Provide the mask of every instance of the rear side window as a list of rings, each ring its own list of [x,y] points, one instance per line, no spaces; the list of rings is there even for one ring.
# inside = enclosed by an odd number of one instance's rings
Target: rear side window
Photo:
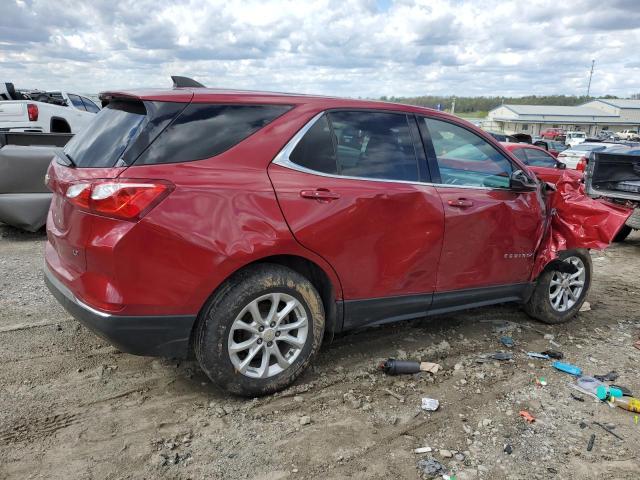
[[[85,110],[85,107],[80,97],[76,95],[72,94],[68,94],[68,96],[70,100],[75,107],[80,110]]]
[[[532,166],[549,167],[555,167],[556,161],[554,157],[547,153],[539,150],[531,149],[526,149],[527,160],[527,164]]]
[[[113,167],[118,161],[131,141],[137,136],[138,132],[146,117],[146,108],[141,102],[112,102],[98,113],[87,128],[73,137],[66,146],[64,150],[77,167]]]
[[[86,110],[87,111],[93,113],[98,113],[100,110],[98,106],[92,101],[89,99],[85,97],[80,97],[83,103]]]
[[[290,160],[299,165],[315,171],[352,177],[391,180],[419,181],[418,163],[413,140],[406,115],[402,114],[359,111],[338,111],[322,116],[305,135],[290,155]]]
[[[290,106],[278,105],[219,105],[191,103],[180,114],[159,136],[138,159],[134,164],[143,165],[183,162],[204,159],[217,155],[229,149],[257,131],[291,108]]]
[[[528,161],[526,153],[524,149],[522,148],[518,148],[520,149],[516,149],[512,150],[512,152],[517,158],[521,160],[526,164],[528,164]]]

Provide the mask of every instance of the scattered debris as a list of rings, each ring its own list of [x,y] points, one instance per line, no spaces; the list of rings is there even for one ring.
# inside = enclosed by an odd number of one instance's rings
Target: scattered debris
[[[633,395],[632,391],[626,387],[614,384],[611,384],[610,386],[619,390],[622,392],[623,396],[628,396],[632,397]]]
[[[580,402],[584,402],[585,401],[584,398],[577,395],[572,392],[570,392],[570,396],[575,400]]]
[[[440,455],[444,458],[452,458],[454,453],[449,450],[445,449],[440,449],[439,452]]]
[[[559,360],[563,359],[564,358],[564,354],[562,352],[554,350],[546,350],[542,352],[541,353],[552,359]]]
[[[560,346],[562,345],[558,343],[553,340],[549,340],[549,343],[558,348],[562,347]]]
[[[547,355],[542,353],[534,352],[527,352],[527,354],[530,358],[543,359],[548,360],[551,358]]]
[[[523,410],[519,412],[519,415],[525,419],[528,423],[532,423],[535,422],[535,418],[532,414],[525,410]]]
[[[303,416],[302,416],[299,421],[301,425],[309,425],[311,422],[311,417],[307,415]]]
[[[576,376],[582,376],[582,370],[578,367],[574,365],[562,362],[556,361],[551,365],[558,370]]]
[[[590,303],[585,301],[579,310],[579,312],[584,312],[589,311],[591,310],[591,306]]]
[[[635,342],[634,342],[633,346],[638,349],[640,349],[640,340],[639,340]]]
[[[603,401],[608,401],[614,398],[620,398],[623,396],[622,391],[618,390],[618,389],[601,384],[596,388],[596,394],[599,399]]]
[[[535,378],[536,385],[541,386],[545,386],[547,385],[547,381],[545,377]]]
[[[603,382],[610,382],[615,381],[619,376],[618,372],[613,371],[611,371],[604,375],[594,375],[594,378]]]
[[[386,388],[382,391],[393,397],[397,399],[400,403],[404,403],[405,402],[405,398],[401,395],[397,393],[392,391],[393,390],[387,389]]]
[[[513,451],[513,449],[512,445],[508,444],[505,444],[503,449],[504,453],[511,455]]]
[[[421,407],[423,410],[430,411],[436,411],[439,407],[439,402],[437,399],[427,398],[429,397],[425,397],[423,398],[422,399]]]
[[[500,337],[500,342],[505,346],[509,348],[512,348],[514,345],[514,341],[512,337],[510,336],[504,336]]]
[[[418,468],[424,473],[428,475],[433,477],[440,474],[444,470],[444,466],[439,462],[432,458],[424,459],[417,462]]]
[[[414,453],[417,454],[422,454],[432,452],[432,448],[430,447],[421,447],[414,449]]]
[[[389,375],[410,374],[418,373],[421,371],[432,373],[434,374],[438,372],[441,367],[439,364],[430,362],[404,361],[404,360],[389,359],[380,364],[378,368]]]
[[[511,353],[505,352],[494,352],[490,357],[490,358],[501,361],[511,360],[513,356]]]
[[[595,434],[591,434],[587,447],[587,451],[592,451],[594,445],[595,439]]]
[[[623,440],[623,438],[614,432],[613,433],[612,429],[598,422],[594,421],[593,424],[596,425],[600,427],[610,434],[617,438],[621,440]]]

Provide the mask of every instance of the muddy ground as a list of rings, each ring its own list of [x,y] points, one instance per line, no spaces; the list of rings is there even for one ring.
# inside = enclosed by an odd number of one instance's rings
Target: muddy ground
[[[640,351],[632,346],[640,331],[640,234],[594,257],[595,276],[588,299],[593,310],[581,313],[571,324],[553,327],[531,321],[515,304],[374,328],[341,336],[324,347],[316,364],[291,389],[275,396],[251,400],[238,399],[215,389],[195,363],[138,357],[120,353],[74,321],[54,300],[40,280],[44,234],[28,234],[0,225],[0,479],[169,479],[422,478],[416,462],[433,457],[458,479],[640,478],[640,429],[632,413],[608,407],[570,389],[571,376],[553,370],[547,361],[530,359],[522,352],[554,348],[564,351],[567,360],[596,375],[615,370],[621,375],[617,382],[640,394]],[[390,377],[375,370],[384,357],[404,357],[441,363],[440,373]],[[505,333],[515,338],[514,361],[478,363],[478,356],[501,349],[498,338]],[[421,397],[439,398],[440,408],[435,412],[420,411]],[[526,409],[537,418],[529,425],[518,414]],[[414,454],[415,447],[432,447],[432,453]],[[592,422],[610,426],[622,441]],[[536,386],[535,378],[546,377],[547,386]],[[591,452],[586,449],[592,433],[596,438]],[[574,400],[572,391],[585,401]]]

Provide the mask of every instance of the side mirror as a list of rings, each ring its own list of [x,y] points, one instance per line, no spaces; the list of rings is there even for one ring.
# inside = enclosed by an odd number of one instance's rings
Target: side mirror
[[[517,191],[533,191],[537,189],[538,184],[527,176],[524,171],[520,170],[516,170],[511,173],[510,179],[510,184],[509,182],[510,189]]]
[[[566,165],[566,164],[560,161],[557,161],[556,164],[556,168],[561,170],[565,170],[567,166]]]

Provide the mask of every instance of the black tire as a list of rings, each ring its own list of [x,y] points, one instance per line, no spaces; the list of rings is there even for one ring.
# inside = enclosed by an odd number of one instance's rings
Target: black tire
[[[575,304],[570,308],[565,311],[561,312],[553,308],[550,298],[550,288],[551,280],[557,271],[552,266],[542,272],[538,278],[533,293],[529,299],[524,305],[525,312],[532,317],[545,323],[552,324],[558,324],[566,322],[572,319],[579,310],[584,302],[590,288],[592,273],[592,265],[591,258],[588,251],[583,249],[560,252],[559,259],[564,261],[570,257],[578,257],[582,262],[585,268],[585,279],[583,288]]]
[[[259,264],[245,269],[235,274],[220,287],[204,307],[199,317],[194,337],[194,349],[196,357],[201,367],[214,384],[234,394],[252,397],[270,394],[285,388],[295,381],[317,354],[324,335],[325,315],[321,298],[317,291],[309,280],[295,271],[277,264]],[[252,378],[237,371],[231,360],[228,348],[229,335],[233,322],[241,311],[252,301],[263,295],[275,292],[285,293],[294,297],[301,303],[309,320],[306,341],[299,354],[289,367],[277,374],[266,378]]]
[[[630,235],[633,230],[630,226],[624,225],[618,232],[615,237],[614,236],[613,242],[624,242],[626,238]]]

